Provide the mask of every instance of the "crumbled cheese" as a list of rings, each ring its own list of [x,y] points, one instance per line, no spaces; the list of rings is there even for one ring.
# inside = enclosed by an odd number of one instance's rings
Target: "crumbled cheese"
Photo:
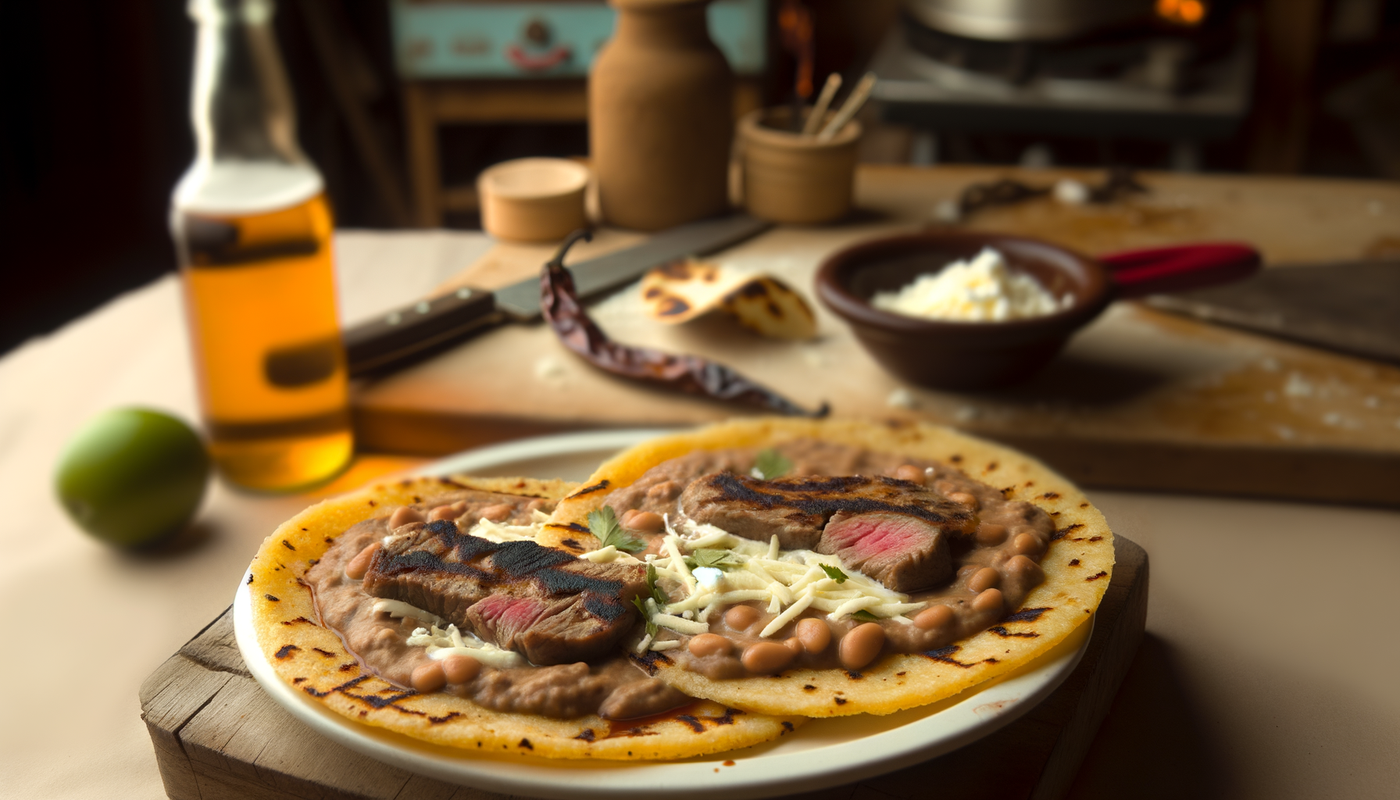
[[[708,589],[713,590],[719,587],[724,578],[724,574],[722,570],[712,567],[698,567],[692,571],[692,573],[700,585]]]
[[[936,273],[923,275],[897,292],[877,292],[871,301],[876,308],[915,317],[957,321],[1002,321],[1048,315],[1067,307],[1073,302],[1068,294],[1058,301],[1030,275],[1012,271],[998,251],[987,247],[970,261],[955,261]]]
[[[1091,193],[1089,187],[1082,182],[1071,179],[1062,179],[1055,184],[1053,190],[1053,196],[1059,203],[1071,205],[1085,205],[1091,200]]]
[[[913,394],[909,389],[902,387],[898,387],[890,393],[886,400],[886,405],[896,408],[911,410],[917,407],[917,400]]]
[[[1285,395],[1292,397],[1307,397],[1312,396],[1315,392],[1315,386],[1298,372],[1291,372],[1288,377],[1283,390]]]

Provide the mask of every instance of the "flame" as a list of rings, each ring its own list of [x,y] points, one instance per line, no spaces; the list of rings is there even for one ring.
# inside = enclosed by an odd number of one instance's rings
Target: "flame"
[[[810,11],[797,0],[784,0],[777,19],[783,48],[797,60],[796,79],[796,94],[803,99],[811,98],[814,90],[813,75],[813,25]]]
[[[1156,15],[1164,21],[1176,25],[1194,27],[1203,21],[1209,10],[1208,4],[1202,0],[1157,0],[1155,8]]]

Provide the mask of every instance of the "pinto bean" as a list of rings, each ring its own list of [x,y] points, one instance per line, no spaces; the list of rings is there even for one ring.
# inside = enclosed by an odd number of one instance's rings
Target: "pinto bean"
[[[802,654],[805,649],[803,644],[798,637],[794,636],[787,639],[782,642],[783,646],[793,652],[794,657]]]
[[[832,636],[829,625],[823,620],[816,618],[804,618],[796,624],[796,636],[801,642],[806,651],[814,654],[822,652],[829,646]]]
[[[440,662],[447,681],[454,684],[463,684],[475,678],[481,670],[480,662],[468,656],[460,655],[446,657]]]
[[[867,622],[856,627],[847,633],[840,641],[838,656],[843,667],[852,671],[859,670],[873,661],[879,654],[885,642],[885,632],[879,624],[874,622]]]
[[[741,657],[741,663],[751,674],[771,674],[779,671],[788,665],[795,657],[795,653],[790,649],[782,644],[774,642],[759,642],[746,647]]]
[[[968,582],[968,587],[971,591],[979,593],[998,586],[1001,581],[1001,575],[999,571],[991,567],[985,567],[974,573]]]
[[[931,606],[919,612],[913,619],[914,625],[922,630],[931,630],[943,627],[952,622],[954,614],[951,608],[945,605],[940,604]]]
[[[456,518],[457,514],[451,505],[443,505],[431,509],[428,515],[428,521],[452,520]]]
[[[978,594],[971,602],[972,609],[979,612],[994,612],[999,614],[1004,609],[1004,598],[1002,592],[995,588],[989,588]]]
[[[760,612],[751,606],[741,605],[736,605],[726,611],[724,617],[725,622],[732,630],[743,631],[753,625],[760,618]]]
[[[1016,555],[1007,561],[1004,568],[1009,576],[1018,580],[1028,587],[1037,584],[1043,579],[1043,571],[1039,564],[1025,555]]]
[[[389,518],[389,526],[391,529],[415,522],[420,522],[424,521],[424,515],[419,511],[409,506],[403,506],[396,509]]]
[[[894,473],[895,479],[906,481],[920,485],[925,485],[927,478],[926,471],[922,468],[909,464],[899,466]]]
[[[415,668],[411,675],[410,683],[415,690],[421,693],[428,693],[437,691],[447,684],[447,679],[442,663],[431,661]]]
[[[665,521],[661,514],[653,512],[637,511],[624,526],[630,529],[646,533],[659,533],[665,529]]]
[[[1038,555],[1042,552],[1043,544],[1040,538],[1033,533],[1025,532],[1017,534],[1012,541],[1012,548],[1015,553],[1019,555]]]
[[[980,508],[980,503],[976,496],[967,492],[954,492],[948,495],[948,499],[957,504],[968,507],[975,511]]]
[[[990,547],[998,545],[1005,541],[1007,537],[1007,531],[1004,525],[987,522],[981,522],[976,529],[974,536],[979,545]]]
[[[719,654],[727,654],[732,650],[733,644],[726,637],[710,633],[703,633],[692,638],[688,645],[689,652],[698,657],[704,657]]]
[[[365,577],[374,555],[381,546],[382,542],[374,542],[362,550],[345,565],[345,576],[354,580],[360,580]]]
[[[503,503],[487,506],[481,509],[480,514],[480,518],[494,522],[500,522],[505,520],[511,516],[513,509],[510,504]]]

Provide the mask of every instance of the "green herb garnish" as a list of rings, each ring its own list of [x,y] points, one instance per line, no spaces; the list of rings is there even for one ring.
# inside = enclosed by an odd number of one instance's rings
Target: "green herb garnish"
[[[728,561],[732,555],[730,551],[717,549],[702,548],[693,552],[687,560],[687,565],[693,569],[697,567],[704,567],[717,568],[722,570],[733,565]]]
[[[618,550],[629,553],[640,552],[646,548],[646,543],[625,533],[621,527],[612,508],[604,506],[588,513],[589,530],[600,542],[601,547],[613,546]]]
[[[789,472],[793,467],[792,462],[774,449],[770,448],[760,452],[757,456],[754,468],[760,478],[766,480],[776,479]]]
[[[664,591],[657,586],[658,575],[655,566],[648,562],[646,570],[646,578],[650,596],[655,600],[659,608],[669,604],[669,598]]]
[[[872,613],[864,609],[854,611],[851,615],[851,618],[869,622],[881,620],[880,618]]]
[[[633,604],[637,607],[646,623],[646,633],[655,637],[658,631],[658,625],[651,619],[651,615],[646,607],[644,599],[640,594],[633,597]]]
[[[828,577],[835,581],[838,585],[843,583],[849,578],[840,568],[824,564],[820,564],[821,569],[826,573]]]

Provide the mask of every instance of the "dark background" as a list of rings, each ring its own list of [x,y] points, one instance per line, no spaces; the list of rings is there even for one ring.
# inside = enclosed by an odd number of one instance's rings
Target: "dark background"
[[[0,218],[0,354],[176,267],[165,221],[170,191],[194,154],[187,109],[194,31],[183,0],[66,0],[55,2],[0,1]],[[1299,27],[1289,13],[1317,13],[1322,33],[1313,65],[1302,75],[1283,75],[1266,47],[1261,58],[1254,116],[1234,139],[1207,148],[1204,167],[1212,171],[1277,171],[1317,175],[1400,179],[1396,157],[1358,140],[1358,113],[1393,132],[1400,110],[1400,0],[1374,0],[1379,29],[1363,39],[1332,36],[1347,0],[1256,0],[1267,27],[1273,20]],[[357,156],[311,43],[301,0],[282,0],[276,24],[298,104],[301,143],[324,174],[340,227],[392,227]],[[458,127],[442,133],[443,172],[463,180],[490,163],[522,155],[584,155],[588,150],[584,125]],[[392,65],[386,0],[342,0],[332,4],[340,30],[363,52],[382,89],[367,104],[377,130],[402,171],[402,113]],[[898,10],[893,0],[807,0],[816,26],[816,75],[858,69]],[[1271,128],[1290,113],[1305,117],[1297,153],[1265,157]],[[1014,163],[1018,145],[1013,136],[958,155],[959,160]],[[775,46],[768,83],[769,100],[782,97],[792,75],[792,64]],[[1114,159],[1139,167],[1160,168],[1161,153],[1129,145],[1114,152]],[[1356,109],[1357,86],[1391,101]],[[896,149],[863,155],[870,160],[900,160]],[[1078,159],[1073,145],[1056,149],[1070,165]],[[447,224],[471,228],[474,218],[457,214]]]

